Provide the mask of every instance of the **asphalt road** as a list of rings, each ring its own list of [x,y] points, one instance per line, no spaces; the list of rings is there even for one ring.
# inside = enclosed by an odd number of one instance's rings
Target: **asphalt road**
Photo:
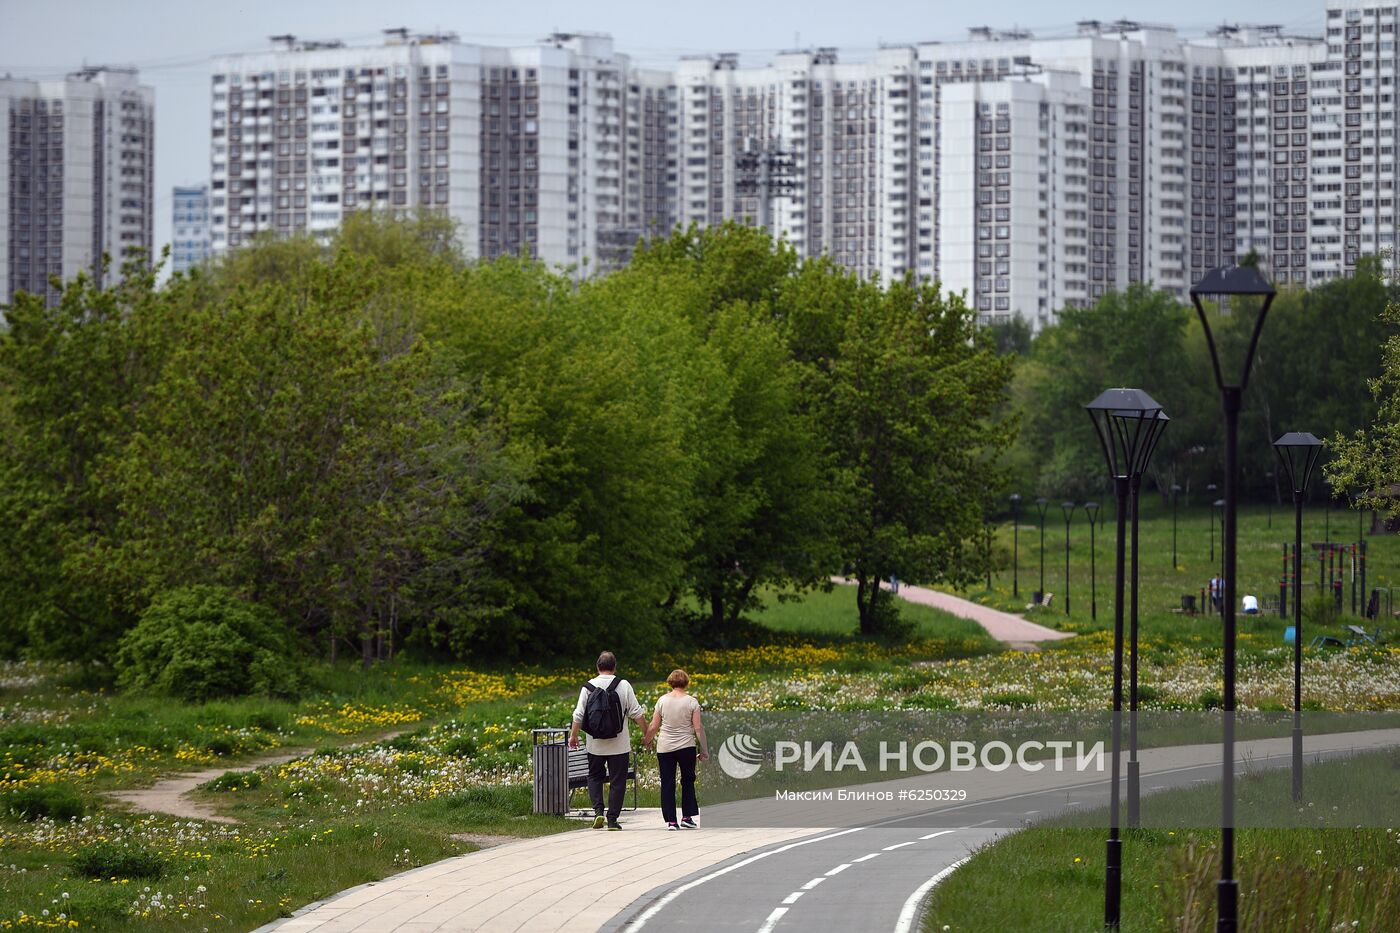
[[[601,929],[629,933],[642,930],[737,931],[894,931],[904,933],[918,930],[928,892],[974,851],[1017,826],[1027,826],[1058,813],[1077,809],[1094,810],[1107,804],[1110,782],[1108,776],[1088,778],[1039,790],[1002,794],[964,803],[943,805],[857,827],[837,829],[732,858],[641,897]],[[1143,794],[1219,779],[1219,762],[1175,766],[1166,760],[1158,768],[1142,770]],[[1285,753],[1253,756],[1247,766],[1242,760],[1237,769],[1287,766],[1291,758]]]

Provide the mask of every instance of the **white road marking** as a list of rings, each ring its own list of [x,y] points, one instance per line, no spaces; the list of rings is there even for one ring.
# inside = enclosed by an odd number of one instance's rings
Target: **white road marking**
[[[785,905],[790,905],[796,902],[801,897],[804,895],[805,891],[797,891],[788,895],[781,903]]]
[[[882,851],[891,851],[915,844],[920,840],[913,840],[899,843],[884,847]]]
[[[820,876],[811,880],[802,886],[802,890],[808,891],[814,888],[818,885],[826,880],[825,876]]]
[[[627,931],[636,931],[641,929],[667,906],[682,894],[702,884],[754,863],[766,857],[788,851],[795,848],[860,831],[866,827],[856,827],[821,836],[789,843],[780,847],[762,852],[732,864],[677,887],[661,897],[627,926]]]
[[[879,856],[880,852],[874,852],[853,860],[853,863],[861,863],[870,860]]]
[[[919,927],[919,911],[924,899],[935,886],[968,860],[970,856],[956,861],[940,871],[919,887],[904,903],[894,929],[894,933],[909,933]]]
[[[921,840],[927,840],[951,833],[955,830],[942,830],[920,837]]]
[[[788,908],[784,907],[780,907],[773,910],[763,923],[758,929],[757,933],[771,933],[779,919],[788,912]]]
[[[852,863],[843,863],[825,873],[828,877],[836,875],[850,867]]]

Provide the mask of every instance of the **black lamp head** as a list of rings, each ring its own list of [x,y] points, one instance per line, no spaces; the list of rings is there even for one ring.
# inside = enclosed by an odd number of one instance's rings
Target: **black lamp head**
[[[1216,499],[1212,504],[1215,508],[1219,509],[1223,509],[1227,502],[1223,499]]]
[[[1308,486],[1311,474],[1320,456],[1322,442],[1312,434],[1307,432],[1289,432],[1280,437],[1272,444],[1277,456],[1287,473],[1290,483],[1295,494],[1301,494]]]
[[[1018,493],[1014,493],[1009,496],[1009,500],[1014,503],[1019,503],[1023,497]]]
[[[1116,479],[1126,479],[1142,471],[1166,422],[1161,405],[1143,390],[1132,388],[1115,388],[1106,390],[1084,407],[1093,423],[1105,457],[1110,476]]]
[[[1078,506],[1073,501],[1066,501],[1061,503],[1061,510],[1067,523]]]
[[[1251,265],[1234,265],[1220,267],[1207,271],[1199,282],[1190,289],[1190,297],[1197,311],[1207,340],[1217,386],[1223,390],[1229,388],[1243,390],[1246,386],[1260,335],[1268,310],[1276,294],[1276,290],[1256,267]],[[1262,299],[1254,324],[1247,349],[1238,370],[1223,371],[1203,301],[1213,299],[1217,301],[1222,313],[1230,313],[1230,298],[1237,296],[1254,296]]]
[[[1099,503],[1092,501],[1085,502],[1084,508],[1089,517],[1091,525],[1095,524],[1100,507]]]

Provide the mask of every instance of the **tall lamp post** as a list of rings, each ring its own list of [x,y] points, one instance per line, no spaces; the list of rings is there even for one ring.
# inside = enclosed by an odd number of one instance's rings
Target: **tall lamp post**
[[[1285,471],[1292,491],[1295,515],[1295,532],[1293,578],[1294,640],[1294,719],[1292,741],[1292,794],[1295,801],[1301,800],[1302,790],[1301,662],[1302,658],[1301,605],[1301,556],[1303,501],[1310,477],[1320,455],[1321,441],[1312,434],[1305,432],[1291,432],[1283,435],[1273,443],[1273,448]]]
[[[1139,520],[1141,479],[1170,418],[1160,409],[1148,423],[1144,450],[1130,478],[1131,529],[1130,608],[1129,641],[1129,759],[1127,766],[1128,824],[1133,827],[1140,826],[1140,773],[1137,752],[1138,667],[1139,599],[1138,571],[1139,567]]]
[[[1234,716],[1236,701],[1236,552],[1238,485],[1238,422],[1243,398],[1262,328],[1276,291],[1254,266],[1225,266],[1208,271],[1190,292],[1208,343],[1215,381],[1221,396],[1225,434],[1224,525],[1222,546],[1225,566],[1223,604],[1223,726],[1221,872],[1217,890],[1217,933],[1235,933],[1238,926],[1238,884],[1234,876]],[[1236,370],[1223,369],[1203,300],[1214,295],[1222,313],[1228,313],[1230,299],[1257,296],[1262,300],[1252,326],[1250,341]]]
[[[1178,560],[1177,537],[1178,515],[1178,507],[1179,495],[1182,487],[1174,482],[1170,488],[1172,501],[1173,515],[1173,553],[1172,564],[1174,571],[1178,565]]]
[[[1100,508],[1099,503],[1092,501],[1087,501],[1084,507],[1090,522],[1091,548],[1091,620],[1096,621],[1097,617],[1096,586],[1096,555],[1095,528]]]
[[[1048,499],[1044,497],[1038,497],[1035,501],[1039,514],[1040,553],[1039,558],[1040,584],[1039,583],[1040,600],[1044,601],[1045,587],[1044,575],[1045,561],[1044,534],[1045,526],[1045,518],[1049,503]]]
[[[1214,567],[1215,559],[1214,534],[1215,534],[1215,514],[1212,512],[1210,516],[1211,521],[1210,530],[1211,551],[1210,552],[1210,562]],[[1205,488],[1208,496],[1212,496],[1217,490],[1216,484],[1210,483]]]
[[[1267,528],[1272,529],[1272,506],[1277,490],[1275,479],[1275,475],[1273,471],[1266,471],[1265,476],[1269,486],[1268,494],[1266,495],[1267,507]]]
[[[1121,783],[1120,776],[1124,633],[1124,600],[1126,549],[1126,519],[1131,477],[1149,447],[1147,442],[1162,407],[1141,389],[1107,389],[1085,407],[1095,427],[1113,484],[1116,504],[1115,595],[1113,657],[1113,695],[1110,812],[1110,826],[1106,849],[1104,926],[1117,929],[1121,914],[1122,849],[1120,821]]]
[[[1224,513],[1226,506],[1226,500],[1222,498],[1215,500],[1212,504],[1213,509],[1212,516],[1212,531],[1213,533],[1217,523],[1220,525],[1222,545],[1220,559],[1221,563],[1219,569],[1220,575],[1223,581],[1224,575],[1224,565],[1225,561],[1224,544]]]
[[[1065,614],[1070,615],[1070,595],[1071,591],[1070,578],[1070,525],[1072,516],[1077,507],[1071,500],[1061,504],[1065,525]]]
[[[1021,500],[1021,495],[1013,493],[1009,498],[1012,509],[1013,531],[1013,596],[1019,597],[1018,565],[1019,551],[1019,507]]]

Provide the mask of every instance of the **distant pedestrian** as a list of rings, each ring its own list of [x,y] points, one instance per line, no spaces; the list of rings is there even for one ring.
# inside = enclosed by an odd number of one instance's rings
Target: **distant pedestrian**
[[[668,676],[667,681],[672,690],[657,700],[651,723],[646,732],[646,743],[657,738],[657,755],[660,773],[662,814],[668,830],[697,829],[698,804],[696,792],[696,762],[709,759],[708,749],[698,701],[687,693],[689,678],[684,670],[676,669]],[[678,768],[680,773],[682,800],[681,820],[677,821],[675,781]]]
[[[1218,574],[1212,577],[1209,584],[1209,593],[1212,606],[1216,612],[1220,612],[1223,607],[1223,581]]]
[[[616,677],[617,659],[611,651],[603,651],[597,661],[597,675],[582,687],[572,718],[572,726],[568,742],[570,747],[577,748],[580,729],[587,733],[588,791],[595,814],[594,829],[621,830],[619,818],[625,797],[627,773],[629,769],[631,746],[626,720],[633,720],[645,735],[647,723],[630,682]],[[609,786],[605,812],[603,783]]]
[[[1259,607],[1257,598],[1252,595],[1245,595],[1242,600],[1242,613],[1248,615],[1259,614]]]

